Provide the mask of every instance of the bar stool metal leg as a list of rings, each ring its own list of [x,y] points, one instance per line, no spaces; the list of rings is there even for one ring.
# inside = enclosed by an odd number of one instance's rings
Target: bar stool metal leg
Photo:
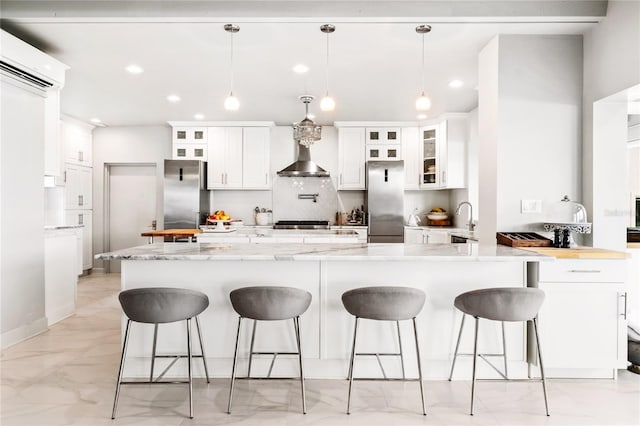
[[[547,396],[546,381],[544,370],[541,350],[537,324],[537,319],[533,317],[533,322],[536,340],[536,344],[538,356],[540,363],[540,369],[543,388],[544,397],[546,413],[547,416],[550,416],[549,412]]]
[[[420,353],[419,349],[418,336],[416,323],[416,319],[414,316],[413,321],[414,335],[415,337],[416,353],[418,369],[421,396],[421,400],[423,413],[426,417],[425,401],[424,397],[423,378],[421,364]]]
[[[405,370],[404,359],[403,354],[402,343],[401,338],[399,321],[396,321],[396,325],[398,336],[399,351],[401,364],[402,376],[403,379],[406,379]]]
[[[250,346],[249,357],[248,363],[247,378],[250,378],[250,374],[252,365],[252,361],[254,349],[254,345],[256,332],[257,324],[257,320],[253,320],[252,334]]]
[[[156,352],[157,340],[158,328],[158,324],[154,324],[154,333],[152,351],[151,363],[150,372],[150,376],[149,381],[153,382],[154,367],[155,363]]]
[[[299,317],[294,317],[293,319],[296,336],[298,351],[299,360],[300,374],[301,387],[302,403],[303,414],[306,414],[306,401],[304,380],[303,363],[303,359],[301,345],[301,337],[300,332]]]
[[[240,316],[238,320],[238,325],[236,339],[234,354],[234,358],[233,362],[231,378],[230,387],[228,406],[227,414],[231,414],[231,408],[234,386],[235,378],[238,353],[238,349],[239,337],[242,319]]]
[[[505,325],[503,320],[501,323],[502,333],[503,351],[505,379],[508,379],[508,375],[507,356],[507,347],[506,342]]]
[[[450,375],[448,380],[451,381],[455,366],[459,348],[460,343],[464,325],[466,314],[463,314],[462,318],[459,332],[455,349],[454,354]]]
[[[475,323],[474,346],[473,362],[472,377],[472,381],[471,402],[470,415],[473,415],[474,399],[475,395],[476,375],[476,367],[478,351],[477,345],[478,341],[479,318],[475,316]]]
[[[350,414],[350,404],[352,388],[353,380],[353,369],[354,365],[355,355],[357,336],[357,331],[358,327],[359,319],[360,318],[356,317],[355,322],[353,342],[352,349],[350,366],[349,371],[349,382],[348,397],[347,410],[347,414]]]
[[[191,331],[191,319],[186,319],[187,327],[187,346],[188,368],[188,377],[189,399],[189,416],[192,420],[193,416],[193,400],[192,393],[193,395],[192,384],[192,354]]]
[[[120,387],[122,380],[123,370],[126,353],[128,345],[128,341],[131,324],[131,320],[129,318],[127,321],[122,351],[119,369],[117,383],[116,387],[113,407],[112,412],[112,419],[115,419],[118,401],[119,397]]]
[[[207,364],[205,351],[203,341],[200,324],[198,316],[195,317],[196,326],[198,334],[202,357],[207,383],[210,383],[210,381]]]

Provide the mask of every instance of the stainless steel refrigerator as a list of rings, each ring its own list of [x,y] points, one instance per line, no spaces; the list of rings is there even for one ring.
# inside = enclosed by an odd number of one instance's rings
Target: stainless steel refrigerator
[[[366,207],[368,215],[368,231],[370,243],[404,243],[404,161],[368,161],[367,166],[367,178]]]
[[[194,229],[205,222],[209,212],[209,193],[207,189],[206,178],[207,174],[205,162],[197,160],[164,160],[164,229]]]

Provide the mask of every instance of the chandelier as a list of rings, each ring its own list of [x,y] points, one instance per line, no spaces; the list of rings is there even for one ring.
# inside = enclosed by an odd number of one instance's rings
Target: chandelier
[[[314,123],[308,116],[309,115],[308,108],[309,103],[314,99],[314,96],[308,95],[303,95],[298,98],[305,104],[305,118],[298,123],[294,123],[293,128],[293,136],[295,141],[308,148],[315,142],[320,140],[322,127]]]

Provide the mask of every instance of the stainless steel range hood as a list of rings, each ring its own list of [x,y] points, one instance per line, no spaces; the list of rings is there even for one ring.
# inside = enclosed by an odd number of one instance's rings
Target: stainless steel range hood
[[[277,176],[292,177],[329,177],[330,174],[310,159],[310,152],[309,148],[297,143],[298,147],[298,153],[297,160],[282,170],[277,172]]]

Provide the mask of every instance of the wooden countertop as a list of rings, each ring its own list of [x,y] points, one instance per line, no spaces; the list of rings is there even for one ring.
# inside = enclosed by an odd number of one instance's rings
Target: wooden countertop
[[[167,236],[174,237],[193,237],[194,235],[202,233],[202,229],[169,229],[165,230],[159,230],[141,233],[141,236],[146,237],[163,237]]]
[[[627,242],[627,248],[638,249],[640,249],[640,242]]]
[[[588,247],[565,248],[543,247],[521,247],[521,249],[535,252],[541,254],[555,257],[559,259],[623,259],[628,257],[627,253],[618,251]]]

